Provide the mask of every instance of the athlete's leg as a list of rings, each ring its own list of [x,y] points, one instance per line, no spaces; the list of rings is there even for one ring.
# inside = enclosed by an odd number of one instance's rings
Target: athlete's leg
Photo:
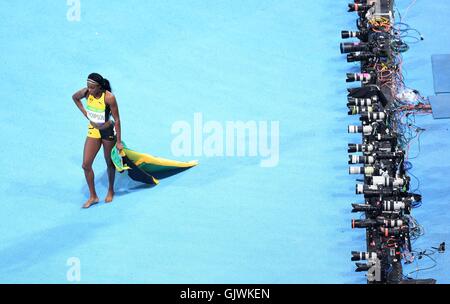
[[[102,140],[103,145],[104,155],[107,166],[109,185],[108,193],[105,199],[105,202],[108,203],[112,202],[114,195],[114,188],[115,172],[116,170],[111,158],[111,152],[116,142],[114,139],[114,141]]]
[[[84,204],[83,208],[88,208],[92,205],[98,203],[99,200],[95,190],[94,177],[94,173],[92,169],[92,165],[97,154],[101,146],[101,139],[87,137],[85,143],[83,157],[83,161],[82,168],[83,168],[90,193],[90,197],[88,201]]]

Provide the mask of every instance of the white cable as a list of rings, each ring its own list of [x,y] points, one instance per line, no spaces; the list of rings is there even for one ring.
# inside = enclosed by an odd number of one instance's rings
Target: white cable
[[[401,19],[401,21],[404,19],[406,19],[408,13],[410,8],[417,2],[417,0],[413,0],[409,5],[406,10],[405,13]]]

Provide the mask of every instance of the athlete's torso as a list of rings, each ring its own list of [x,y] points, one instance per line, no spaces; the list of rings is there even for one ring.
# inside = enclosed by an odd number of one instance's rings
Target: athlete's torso
[[[88,95],[87,98],[87,105],[86,109],[89,120],[97,124],[101,125],[109,121],[111,114],[110,108],[108,104],[106,104],[105,99],[106,92],[103,92],[100,98],[96,98],[92,95]]]

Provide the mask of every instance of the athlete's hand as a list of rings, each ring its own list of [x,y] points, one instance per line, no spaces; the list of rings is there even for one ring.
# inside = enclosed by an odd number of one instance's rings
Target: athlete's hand
[[[100,129],[100,126],[95,123],[91,121],[90,120],[90,124],[93,125],[91,126],[97,129]]]
[[[124,147],[122,143],[121,142],[117,142],[116,145],[116,147],[119,151],[124,149]]]

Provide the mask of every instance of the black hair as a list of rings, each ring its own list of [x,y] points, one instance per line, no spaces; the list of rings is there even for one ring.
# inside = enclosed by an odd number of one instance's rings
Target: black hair
[[[112,92],[112,89],[110,83],[108,79],[102,77],[100,74],[96,73],[91,73],[88,77],[88,79],[90,79],[96,82],[100,85],[102,89],[107,91]]]

